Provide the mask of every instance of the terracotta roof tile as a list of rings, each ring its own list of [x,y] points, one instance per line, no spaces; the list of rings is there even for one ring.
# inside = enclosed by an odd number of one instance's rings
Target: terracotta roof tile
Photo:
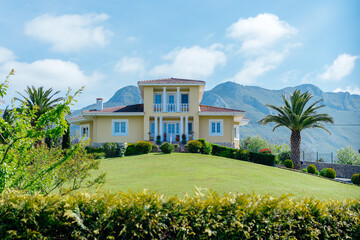
[[[200,111],[203,112],[246,112],[242,110],[231,109],[229,108],[224,108],[211,106],[205,105],[200,105]]]
[[[156,79],[152,80],[138,81],[138,84],[205,84],[205,81],[195,80],[186,79],[174,78],[168,78],[164,79]]]
[[[130,112],[143,112],[144,110],[144,104],[134,104],[134,105],[116,106],[118,107],[103,108],[103,110],[99,111],[95,109],[93,110],[88,110],[82,112],[86,113],[109,113],[113,112],[113,113]]]

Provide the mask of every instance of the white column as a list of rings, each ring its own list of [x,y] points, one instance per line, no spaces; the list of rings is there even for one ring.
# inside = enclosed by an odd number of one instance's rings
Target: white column
[[[177,112],[180,112],[180,87],[177,87]]]
[[[158,117],[156,116],[154,117],[155,119],[154,125],[155,123],[154,130],[154,141],[158,140],[157,139],[158,134],[159,136],[158,131]]]
[[[185,131],[186,141],[188,141],[188,116],[185,116]]]
[[[161,112],[167,112],[166,105],[167,105],[166,102],[167,102],[166,99],[166,87],[163,87],[163,111]]]
[[[159,132],[160,136],[160,140],[163,141],[163,121],[162,116],[158,117],[160,118],[160,134]]]
[[[182,130],[184,129],[183,126],[183,116],[180,116],[180,130],[179,128],[180,132],[179,131],[180,138],[180,142],[182,140],[182,136],[184,131]]]

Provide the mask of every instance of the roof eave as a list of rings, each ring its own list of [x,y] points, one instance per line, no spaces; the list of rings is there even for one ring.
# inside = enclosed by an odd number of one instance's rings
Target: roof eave
[[[81,113],[85,116],[143,116],[144,114],[144,112],[83,112],[85,113]]]

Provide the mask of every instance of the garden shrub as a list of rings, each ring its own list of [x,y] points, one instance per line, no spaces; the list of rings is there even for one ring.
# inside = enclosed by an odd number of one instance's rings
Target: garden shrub
[[[94,159],[105,159],[106,156],[104,152],[93,152],[95,153],[90,153],[93,155]]]
[[[357,174],[353,174],[351,178],[351,182],[356,185],[360,185],[360,175],[358,172]]]
[[[138,141],[135,146],[138,153],[139,154],[147,154],[151,152],[152,150],[152,144],[150,142],[146,141]]]
[[[248,161],[250,160],[250,156],[249,151],[248,151],[244,149],[239,149],[237,150],[236,150],[235,154],[235,158],[241,160]]]
[[[327,168],[326,170],[325,177],[332,179],[335,179],[336,177],[336,172],[335,170],[331,168]]]
[[[294,167],[294,165],[292,161],[293,160],[287,159],[284,161],[284,165],[285,167],[293,169]]]
[[[202,143],[200,141],[196,140],[192,140],[187,143],[187,148],[190,153],[199,153],[202,146]]]
[[[324,168],[320,171],[319,175],[325,177],[326,175],[326,168]]]
[[[91,154],[92,153],[102,153],[103,151],[104,150],[100,147],[98,147],[86,146],[85,148],[86,152]]]
[[[270,154],[266,154],[260,153],[250,152],[250,161],[260,164],[271,166],[274,166],[275,164],[275,156]]]
[[[316,172],[316,168],[315,165],[311,164],[307,167],[307,172],[313,174],[317,173]]]
[[[266,148],[262,149],[258,152],[261,153],[268,154],[272,154],[272,150],[269,148]]]
[[[211,154],[213,155],[220,156],[222,148],[223,147],[217,144],[211,144],[212,146],[212,150]]]
[[[174,149],[175,148],[174,145],[173,145],[168,142],[164,142],[160,147],[160,149],[163,153],[168,154],[170,154]]]
[[[234,158],[234,154],[235,150],[234,152],[235,149],[224,147],[220,154],[221,157],[232,158]]]
[[[125,152],[125,156],[128,156],[135,155],[139,154],[136,148],[135,144],[128,144],[126,149]]]
[[[116,143],[112,143],[109,142],[105,143],[104,143],[101,148],[102,150],[105,154],[106,158],[118,157],[121,156],[120,149],[120,145]]]
[[[286,150],[281,152],[278,154],[278,158],[280,162],[280,163],[284,163],[284,162],[286,159],[290,159],[291,155],[291,151],[290,150]]]
[[[201,150],[202,154],[211,154],[212,150],[212,144],[208,142],[204,142],[202,147]]]
[[[360,200],[334,201],[323,201],[306,198],[298,199],[285,196],[280,197],[233,194],[222,196],[213,192],[200,194],[182,199],[154,193],[134,193],[100,194],[79,193],[62,197],[55,195],[44,196],[37,194],[32,196],[6,191],[0,198],[0,220],[1,224],[0,239],[360,239],[360,214],[359,210]]]
[[[303,172],[307,173],[307,169],[305,168],[303,168],[302,171]]]

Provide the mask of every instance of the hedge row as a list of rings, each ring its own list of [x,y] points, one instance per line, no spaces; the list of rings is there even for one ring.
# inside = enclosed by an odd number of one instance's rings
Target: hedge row
[[[239,194],[219,196],[215,193],[203,194],[199,192],[192,198],[179,199],[175,196],[168,198],[158,194],[148,193],[129,194],[121,193],[114,195],[94,195],[83,193],[73,196],[60,197],[55,195],[47,196],[37,195],[29,196],[14,192],[6,192],[0,199],[0,239],[7,239],[19,238],[28,239],[177,239],[360,239],[360,200],[332,201],[327,202],[310,199],[298,200],[284,196],[279,198]]]

